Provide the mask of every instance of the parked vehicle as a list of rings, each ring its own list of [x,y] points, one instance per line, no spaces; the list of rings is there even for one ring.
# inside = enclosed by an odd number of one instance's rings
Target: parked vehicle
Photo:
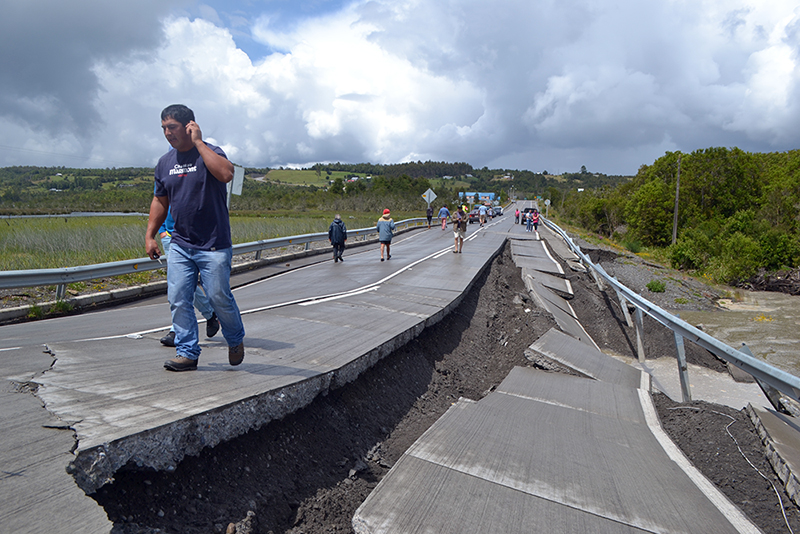
[[[502,206],[496,206],[492,209],[494,210],[494,215],[497,216],[502,216],[503,214],[503,210]]]
[[[468,215],[468,223],[471,224],[475,222],[480,222],[479,214],[479,210],[478,208],[474,208]]]

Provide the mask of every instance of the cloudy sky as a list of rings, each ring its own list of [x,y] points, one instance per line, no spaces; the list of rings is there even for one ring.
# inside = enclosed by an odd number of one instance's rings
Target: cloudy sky
[[[481,167],[572,172],[584,165],[591,171],[628,175],[669,151],[725,146],[757,152],[800,149],[800,7],[796,0],[327,0],[69,0],[4,0],[0,30],[0,164],[81,167],[152,166],[168,147],[161,133],[159,113],[167,105],[181,102],[193,108],[206,139],[223,147],[232,161],[243,166],[271,167],[333,162],[463,161]]]

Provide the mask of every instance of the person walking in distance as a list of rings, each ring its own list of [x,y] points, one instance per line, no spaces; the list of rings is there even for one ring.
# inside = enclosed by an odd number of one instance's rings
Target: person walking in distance
[[[155,170],[155,185],[145,237],[146,254],[152,259],[158,259],[160,252],[155,237],[170,208],[175,222],[167,263],[168,298],[175,330],[176,357],[163,363],[166,369],[172,371],[188,371],[196,369],[201,351],[198,341],[198,328],[192,302],[199,274],[212,307],[218,318],[223,336],[228,344],[228,357],[230,365],[239,365],[243,362],[245,332],[240,312],[230,288],[232,245],[229,217],[226,202],[226,184],[233,179],[234,167],[220,148],[203,141],[202,132],[191,109],[183,105],[170,105],[161,112],[161,124],[165,137],[173,149],[160,158]]]
[[[532,211],[524,213],[524,216],[526,224],[526,229],[527,233],[532,231],[533,223],[533,216],[532,218],[533,213]]]
[[[428,229],[432,228],[431,227],[433,212],[434,211],[432,206],[428,205],[426,212],[426,216],[428,225]]]
[[[455,242],[453,253],[462,253],[463,243],[467,228],[467,215],[462,206],[459,206],[452,219]]]
[[[390,248],[393,234],[396,230],[395,224],[390,215],[390,211],[388,208],[383,210],[383,215],[377,222],[377,228],[379,236],[381,260],[383,263],[384,259],[384,248],[386,253],[386,260],[391,259]]]
[[[336,214],[329,228],[328,236],[333,248],[334,264],[339,261],[343,261],[342,255],[347,237],[347,229],[339,214]]]
[[[447,220],[451,215],[446,205],[442,205],[438,213],[438,217],[440,218],[443,232],[446,228]]]
[[[531,223],[535,232],[538,232],[539,219],[540,217],[539,213],[537,209],[534,209],[532,213],[531,214]]]
[[[520,212],[518,208],[516,208],[515,213],[515,224],[519,224]]]
[[[480,205],[479,208],[479,216],[480,226],[483,227],[486,221],[486,219],[487,209],[485,205]]]
[[[219,329],[219,322],[201,285],[199,283],[194,294],[193,304],[206,320],[206,337],[211,338],[215,336]],[[159,229],[159,234],[164,254],[168,256],[171,241],[171,237],[174,227],[174,221],[172,217],[171,210],[168,210],[165,221]],[[175,346],[175,331],[173,325],[167,334],[160,339],[160,343],[171,348]]]

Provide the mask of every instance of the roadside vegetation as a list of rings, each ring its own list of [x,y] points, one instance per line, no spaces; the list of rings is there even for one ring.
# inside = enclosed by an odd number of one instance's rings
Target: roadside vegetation
[[[59,268],[143,257],[143,239],[153,188],[153,168],[93,169],[9,167],[0,169],[0,216],[6,216],[0,222],[0,270]],[[456,203],[459,191],[490,191],[506,199],[508,182],[501,179],[508,171],[474,170],[470,165],[428,162],[386,166],[366,164],[348,165],[341,164],[317,165],[307,169],[246,169],[242,195],[231,197],[232,240],[237,243],[326,231],[334,214],[340,213],[349,229],[372,227],[385,207],[391,208],[394,220],[424,216],[427,205],[421,194],[434,187],[437,197],[433,206]],[[115,217],[58,217],[75,212],[118,212],[130,215]],[[42,218],[9,218],[27,215],[50,215]]]
[[[459,195],[469,192],[493,192],[502,203],[512,195],[518,198],[535,198],[547,192],[554,198],[563,198],[563,190],[624,182],[626,177],[610,177],[585,171],[557,175],[521,170],[474,168],[466,163],[428,162],[391,165],[355,164],[317,164],[305,169],[246,168],[242,195],[231,198],[231,218],[234,243],[326,231],[334,214],[340,213],[350,229],[372,227],[385,207],[391,208],[394,220],[424,216],[427,205],[422,196],[429,188],[435,191],[434,208],[464,202]],[[153,168],[78,169],[59,167],[0,167],[0,248],[0,270],[59,268],[143,257],[143,236],[153,190]],[[130,215],[117,217],[57,217],[78,212],[117,212]],[[49,218],[10,218],[10,216],[49,215]],[[474,203],[474,196],[465,200]]]
[[[61,217],[4,219],[0,224],[0,271],[68,267],[125,260],[144,257],[144,235],[147,223],[147,216],[122,216],[94,217]],[[300,216],[287,211],[270,214],[264,217],[250,217],[235,216],[231,218],[232,236],[235,244],[286,236],[323,232],[327,231],[334,214],[330,212],[307,212]],[[343,215],[349,229],[367,228],[375,225],[378,215],[367,214]],[[396,220],[420,216],[420,213],[392,213]]]
[[[643,165],[633,179],[614,185],[599,185],[579,192],[574,187],[565,192],[555,191],[552,196],[560,218],[615,242],[636,253],[644,252],[666,260],[674,267],[719,283],[740,284],[762,273],[794,269],[800,265],[800,150],[778,153],[749,153],[736,148],[707,148],[688,153],[669,152],[650,165]],[[676,243],[672,243],[673,223],[679,164],[680,179]]]

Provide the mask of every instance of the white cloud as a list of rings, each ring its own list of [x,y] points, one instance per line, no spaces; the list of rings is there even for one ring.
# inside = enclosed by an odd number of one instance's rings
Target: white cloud
[[[249,4],[194,4],[195,19],[177,12],[162,18],[176,4],[139,2],[155,11],[147,17],[137,9],[101,7],[97,16],[89,16],[96,2],[82,0],[75,11],[55,8],[66,24],[83,16],[91,21],[78,24],[84,35],[56,31],[61,47],[56,56],[69,72],[42,53],[50,45],[26,39],[32,50],[0,61],[6,75],[0,88],[0,164],[32,163],[77,165],[58,156],[44,157],[2,147],[52,147],[100,166],[152,164],[167,147],[160,133],[158,115],[163,106],[181,101],[194,109],[205,135],[220,141],[233,160],[252,167],[321,161],[390,162],[431,159],[516,168],[575,170],[582,166],[609,173],[630,173],[669,150],[690,151],[711,146],[738,146],[746,150],[786,150],[798,146],[798,52],[800,48],[800,11],[791,1],[712,0],[598,3],[589,1],[534,3],[523,0],[486,1],[380,0],[358,2],[314,16],[306,15],[300,1],[289,25],[285,13],[253,11]],[[251,38],[271,52],[266,57],[249,57],[237,44],[249,23]],[[100,16],[130,18],[129,26],[114,24],[122,33],[93,29]],[[11,0],[11,11],[32,25],[35,18],[29,2]],[[57,68],[43,83],[24,69],[32,62]],[[4,47],[31,28],[0,25],[14,35],[0,37]]]

